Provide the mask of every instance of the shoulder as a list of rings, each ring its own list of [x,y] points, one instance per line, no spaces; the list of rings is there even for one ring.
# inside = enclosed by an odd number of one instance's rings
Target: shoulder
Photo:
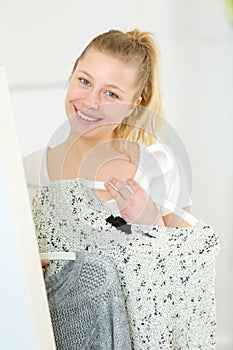
[[[41,163],[43,157],[44,151],[43,149],[38,149],[27,155],[26,155],[22,158],[25,175],[27,183],[33,185],[37,185],[39,184],[39,180]]]
[[[141,150],[141,165],[146,167],[147,172],[148,171],[153,170],[154,177],[155,176],[164,175],[170,172],[175,170],[176,167],[175,160],[171,152],[168,147],[164,144],[160,142],[158,142],[146,147],[140,144]]]
[[[145,152],[149,154],[145,168],[147,171],[147,176],[149,173],[149,186],[151,198],[156,201],[157,196],[166,199],[172,203],[176,204],[178,207],[183,208],[191,205],[192,203],[191,197],[192,189],[192,180],[191,167],[190,170],[188,164],[184,164],[185,160],[180,157],[169,148],[169,146],[163,143],[156,143],[144,148]],[[170,211],[164,210],[162,215],[166,215]]]

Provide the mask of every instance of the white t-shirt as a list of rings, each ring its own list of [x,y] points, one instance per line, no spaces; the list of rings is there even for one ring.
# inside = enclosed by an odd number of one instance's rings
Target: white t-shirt
[[[172,211],[168,209],[162,203],[158,204],[157,198],[163,199],[170,202],[179,208],[183,208],[192,205],[191,195],[192,189],[187,175],[184,171],[184,167],[180,167],[165,145],[158,142],[147,147],[140,145],[140,155],[138,167],[134,179],[141,187],[145,189],[160,210],[162,216],[168,214]],[[28,187],[29,195],[31,202],[36,191],[40,185],[45,185],[51,182],[48,174],[46,160],[47,148],[45,149],[39,149],[24,157],[23,156],[23,161],[26,179]],[[120,215],[117,205],[114,199],[103,203],[111,210],[114,215]]]

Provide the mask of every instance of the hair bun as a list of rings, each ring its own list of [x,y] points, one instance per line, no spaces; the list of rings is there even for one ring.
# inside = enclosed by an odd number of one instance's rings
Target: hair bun
[[[147,46],[150,42],[150,46],[154,46],[154,44],[153,33],[151,32],[144,31],[140,31],[140,30],[136,28],[130,31],[126,32],[127,36],[134,41],[139,42],[137,43]]]

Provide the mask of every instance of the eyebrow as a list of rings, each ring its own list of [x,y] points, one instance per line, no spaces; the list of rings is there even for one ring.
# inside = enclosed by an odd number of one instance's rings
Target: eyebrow
[[[110,88],[121,91],[123,93],[127,93],[118,86],[113,84],[105,84],[105,87],[106,85],[109,89]],[[82,70],[77,71],[83,73],[93,80],[95,79],[87,72],[83,70]]]

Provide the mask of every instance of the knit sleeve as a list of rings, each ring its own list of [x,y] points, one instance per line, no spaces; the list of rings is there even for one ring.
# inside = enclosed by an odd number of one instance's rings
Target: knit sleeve
[[[131,344],[129,332],[129,326],[126,314],[125,304],[120,286],[118,277],[116,271],[114,267],[108,271],[111,271],[111,278],[109,279],[112,283],[108,283],[107,288],[105,294],[105,299],[101,306],[100,314],[101,316],[99,322],[100,326],[100,342],[102,350],[131,350]]]
[[[39,188],[35,190],[32,200],[32,211],[33,221],[37,238],[38,245],[40,252],[47,252],[46,247],[48,239],[47,234],[47,229],[44,223],[41,207],[41,192],[40,188]]]

